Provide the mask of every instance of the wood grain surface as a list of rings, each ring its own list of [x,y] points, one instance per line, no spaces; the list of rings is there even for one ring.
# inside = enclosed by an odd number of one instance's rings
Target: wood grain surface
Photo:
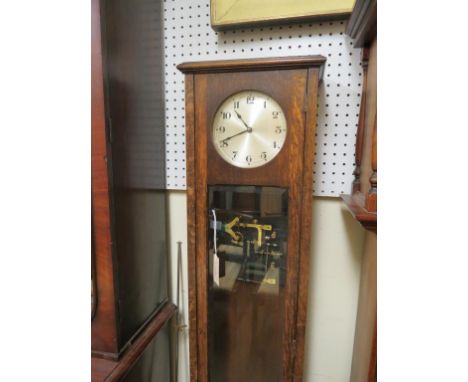
[[[91,329],[92,333],[91,340],[93,350],[108,353],[118,353],[118,344],[116,314],[116,304],[114,284],[114,272],[112,258],[111,218],[110,210],[108,161],[107,134],[105,119],[105,109],[103,71],[101,39],[100,6],[99,0],[92,0],[92,111],[92,135],[91,139],[92,151],[92,220],[94,246],[97,302]]]
[[[185,118],[186,130],[186,163],[190,163],[193,165],[187,166],[187,215],[188,255],[187,262],[188,272],[189,294],[188,298],[189,306],[189,317],[190,321],[189,330],[189,346],[191,377],[191,381],[198,381],[198,331],[197,308],[197,274],[196,247],[196,210],[195,205],[197,197],[195,183],[195,132],[194,109],[195,105],[194,96],[194,74],[188,74],[185,78],[186,120]]]
[[[307,109],[305,129],[304,149],[303,162],[304,162],[303,171],[301,219],[300,246],[299,265],[299,280],[297,290],[297,308],[295,342],[295,356],[293,381],[302,381],[303,374],[305,343],[305,335],[307,316],[307,306],[309,286],[309,277],[310,255],[312,226],[311,213],[313,206],[312,202],[313,198],[312,195],[315,143],[315,117],[317,110],[317,92],[319,81],[319,73],[317,69],[309,69],[307,81],[308,95],[306,99],[307,105]]]
[[[376,243],[377,237],[375,232],[368,232],[366,235],[366,240],[361,267],[361,275],[358,310],[356,320],[356,326],[350,382],[375,382],[377,371],[377,252]]]

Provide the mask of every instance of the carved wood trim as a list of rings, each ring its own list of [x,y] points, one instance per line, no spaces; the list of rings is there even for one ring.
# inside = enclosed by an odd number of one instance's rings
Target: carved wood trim
[[[352,195],[341,195],[341,198],[355,219],[365,228],[372,231],[377,232],[377,213],[368,211],[365,204],[365,195],[360,192],[357,192]]]
[[[346,34],[355,39],[355,47],[363,47],[369,44],[377,35],[377,0],[357,0],[352,13],[350,17],[346,31]]]
[[[372,154],[371,163],[373,172],[370,178],[370,182],[371,186],[369,192],[367,196],[366,205],[366,209],[370,212],[377,212],[377,114],[376,114],[373,128],[372,147]]]
[[[369,48],[364,48],[362,52],[363,82],[362,87],[358,125],[356,142],[355,153],[355,169],[353,173],[355,180],[354,178],[352,189],[353,193],[360,190],[360,183],[361,168],[362,158],[363,144],[365,128],[365,123],[367,87],[367,83],[369,52]]]

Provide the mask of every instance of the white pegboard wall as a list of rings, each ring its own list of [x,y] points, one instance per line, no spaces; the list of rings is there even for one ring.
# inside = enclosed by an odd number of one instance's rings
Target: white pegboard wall
[[[360,49],[353,48],[353,42],[345,33],[346,21],[317,22],[289,25],[251,28],[221,32],[214,31],[210,25],[210,0],[164,0],[165,101],[166,113],[166,176],[168,189],[186,189],[185,138],[185,107],[183,74],[176,69],[177,64],[188,61],[197,61],[265,57],[311,55],[320,54],[327,58],[323,81],[320,85],[318,99],[318,114],[314,182],[314,196],[337,196],[342,193],[350,193],[353,178],[355,141],[360,101],[362,71],[360,61]]]

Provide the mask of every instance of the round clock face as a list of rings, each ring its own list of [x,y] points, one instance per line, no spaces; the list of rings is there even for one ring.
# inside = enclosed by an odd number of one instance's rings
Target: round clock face
[[[226,99],[218,109],[215,115],[212,128],[212,138],[214,146],[221,157],[230,164],[242,168],[253,168],[261,166],[273,160],[281,150],[285,142],[287,131],[287,125],[284,113],[279,104],[271,97],[261,92],[251,90],[237,93]]]

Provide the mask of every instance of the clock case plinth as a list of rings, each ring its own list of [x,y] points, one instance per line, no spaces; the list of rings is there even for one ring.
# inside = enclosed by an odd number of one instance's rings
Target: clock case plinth
[[[326,59],[321,56],[304,56],[299,57],[185,63],[177,66],[185,75],[188,231],[188,254],[190,345],[190,359],[191,381],[209,382],[208,331],[208,242],[207,233],[209,229],[208,210],[208,190],[210,186],[220,185],[281,187],[288,190],[288,213],[287,268],[285,280],[281,359],[281,381],[302,381],[307,300],[310,244],[313,170],[318,86]],[[268,94],[278,102],[284,111],[288,126],[288,134],[282,150],[273,160],[263,166],[251,169],[238,168],[229,164],[219,156],[211,140],[211,128],[214,116],[221,103],[231,95],[242,90],[255,90]],[[238,377],[232,374],[233,382]]]

